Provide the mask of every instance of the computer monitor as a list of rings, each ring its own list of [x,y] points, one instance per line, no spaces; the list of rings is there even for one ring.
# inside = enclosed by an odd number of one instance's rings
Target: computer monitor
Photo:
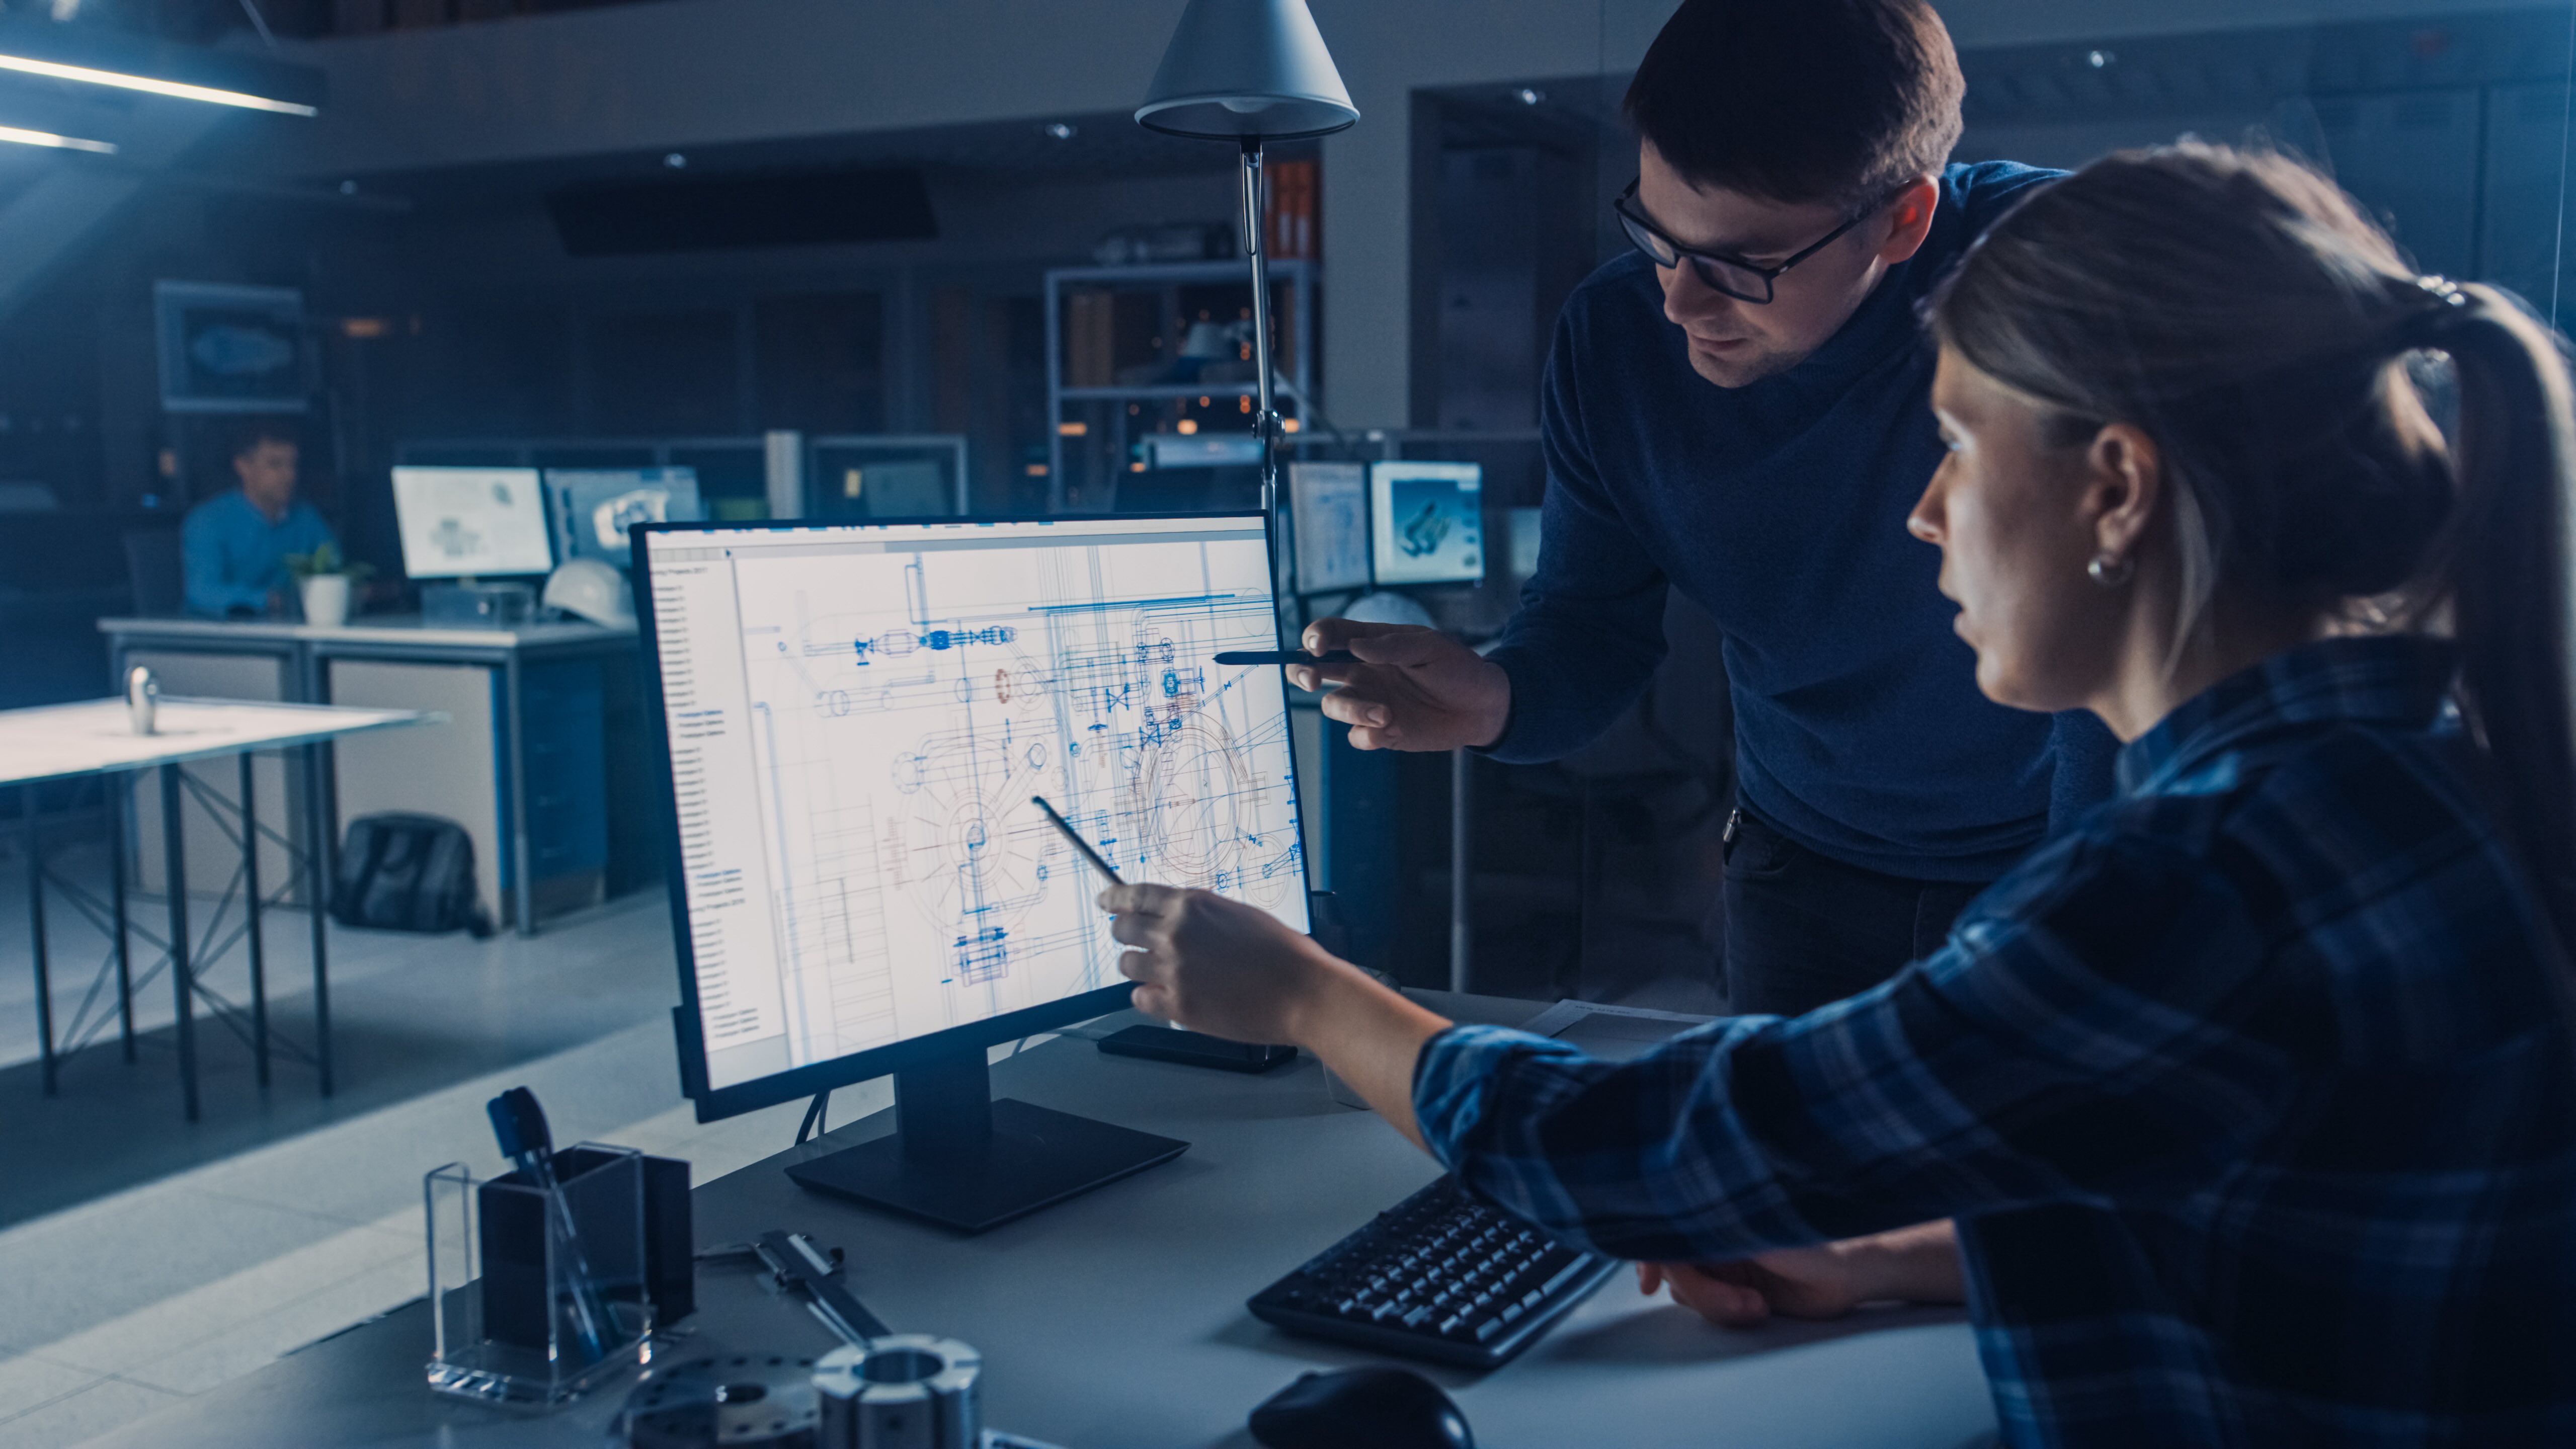
[[[1474,463],[1386,461],[1370,464],[1372,523],[1376,583],[1398,585],[1480,581],[1485,573],[1482,519],[1482,468]]]
[[[1366,469],[1358,463],[1300,462],[1288,466],[1298,593],[1311,594],[1366,587],[1371,581],[1369,492]]]
[[[404,467],[392,469],[393,490],[406,574],[416,580],[546,574],[553,565],[540,473],[534,468]]]
[[[958,516],[966,510],[966,442],[958,435],[879,435],[828,435],[809,438],[806,516],[810,519],[915,519]]]
[[[1185,1144],[987,1094],[986,1048],[1121,1008],[1129,999],[1094,872],[1031,801],[1042,795],[1127,879],[1210,888],[1309,929],[1306,877],[1282,671],[1217,665],[1219,651],[1276,648],[1264,518],[1255,513],[989,522],[653,525],[635,533],[639,609],[673,792],[672,906],[683,1003],[677,1013],[683,1085],[705,1121],[893,1073],[898,1133],[790,1168],[798,1182],[974,1231],[1178,1154]]]
[[[625,570],[631,557],[628,527],[637,523],[698,521],[705,516],[693,467],[625,469],[547,469],[544,474],[558,559],[595,558]]]
[[[884,461],[844,467],[842,481],[845,495],[855,499],[866,515],[896,518],[936,516],[953,512],[953,489],[940,462],[926,459]]]

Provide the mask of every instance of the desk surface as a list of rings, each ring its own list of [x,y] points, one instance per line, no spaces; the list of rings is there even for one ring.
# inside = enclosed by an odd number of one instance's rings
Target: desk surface
[[[398,646],[499,650],[549,647],[573,644],[631,642],[638,634],[634,627],[615,629],[587,622],[538,623],[512,629],[431,627],[419,615],[386,615],[361,619],[348,625],[329,627],[273,620],[218,620],[182,617],[110,617],[97,620],[100,632],[131,639],[320,646]]]
[[[702,1186],[694,1196],[696,1238],[704,1246],[787,1226],[848,1250],[851,1288],[896,1329],[954,1335],[983,1351],[987,1423],[1073,1449],[1249,1449],[1248,1409],[1304,1370],[1382,1361],[1360,1352],[1284,1336],[1248,1316],[1244,1298],[1436,1175],[1435,1166],[1370,1114],[1331,1104],[1314,1061],[1256,1078],[1099,1054],[1088,1040],[1059,1039],[995,1066],[994,1090],[1192,1141],[1182,1158],[970,1239],[797,1189],[782,1172],[796,1149]],[[1693,1445],[1962,1449],[1992,1433],[1991,1405],[1968,1331],[1955,1310],[1883,1310],[1832,1325],[1775,1324],[1750,1332],[1725,1332],[1615,1279],[1520,1360],[1485,1376],[1428,1367],[1459,1401],[1485,1449]],[[97,1441],[124,1449],[272,1449],[279,1444],[480,1447],[596,1444],[627,1389],[618,1384],[553,1415],[535,1417],[434,1398],[422,1384],[431,1333],[418,1302]],[[836,1342],[795,1304],[765,1292],[749,1269],[702,1265],[698,1310],[672,1357],[751,1350],[822,1353]],[[1525,1021],[1535,1004],[1424,993],[1427,1003],[1465,1019]],[[890,1131],[884,1113],[830,1135],[822,1151]]]
[[[257,750],[281,749],[362,732],[435,722],[445,717],[433,712],[164,697],[156,710],[156,734],[134,735],[126,702],[118,698],[0,711],[0,786],[136,769]]]

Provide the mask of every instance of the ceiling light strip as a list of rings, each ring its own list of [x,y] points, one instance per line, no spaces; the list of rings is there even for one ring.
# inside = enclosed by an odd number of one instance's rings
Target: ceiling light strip
[[[112,143],[71,137],[45,132],[5,126],[0,126],[0,142],[89,152],[108,155],[117,154],[118,148]]]
[[[310,117],[318,115],[317,107],[236,92],[86,67],[61,64],[17,55],[0,54],[0,69],[70,81],[84,82],[172,97],[277,113]]]

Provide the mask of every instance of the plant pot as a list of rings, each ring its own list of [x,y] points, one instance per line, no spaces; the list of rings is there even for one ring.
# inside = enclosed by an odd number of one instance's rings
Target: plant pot
[[[324,627],[338,627],[347,623],[351,599],[351,578],[345,574],[321,574],[305,577],[300,584],[304,620],[307,624]]]

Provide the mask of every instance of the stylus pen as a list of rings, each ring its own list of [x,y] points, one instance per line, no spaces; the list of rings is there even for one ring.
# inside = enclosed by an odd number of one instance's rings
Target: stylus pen
[[[1043,797],[1031,796],[1032,802],[1042,810],[1051,824],[1065,836],[1087,861],[1114,885],[1125,886],[1123,879]]]
[[[1231,651],[1215,654],[1213,663],[1230,666],[1285,665],[1315,666],[1352,664],[1362,662],[1351,652],[1338,650],[1316,655],[1301,650],[1291,651]]]

